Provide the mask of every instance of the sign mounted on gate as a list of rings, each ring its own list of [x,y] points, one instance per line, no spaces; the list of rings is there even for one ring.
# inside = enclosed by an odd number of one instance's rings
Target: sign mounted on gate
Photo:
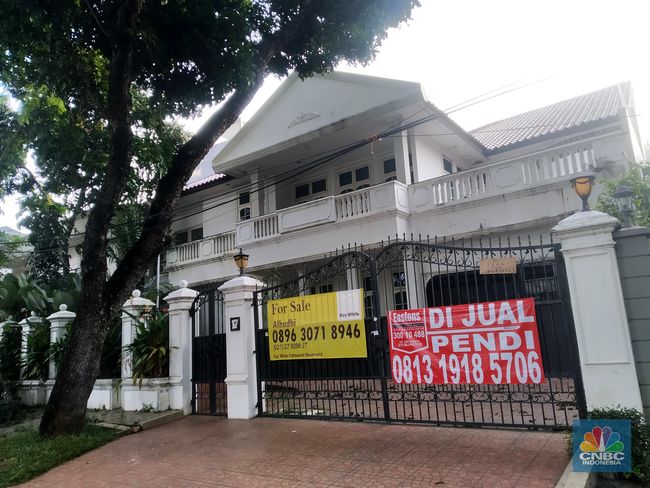
[[[392,377],[395,383],[454,384],[538,384],[544,382],[544,375],[533,298],[520,299],[431,308],[389,311],[388,318]]]
[[[270,356],[270,360],[330,359],[335,358],[366,358],[367,354],[364,313],[363,289],[294,297],[269,301],[267,305],[268,335]]]

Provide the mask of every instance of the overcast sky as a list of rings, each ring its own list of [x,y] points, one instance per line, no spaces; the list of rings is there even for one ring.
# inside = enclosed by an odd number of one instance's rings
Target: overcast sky
[[[632,81],[644,141],[649,139],[650,112],[650,0],[556,0],[534,1],[510,0],[457,0],[449,1],[421,0],[422,7],[414,11],[413,20],[399,29],[391,30],[376,60],[366,67],[341,67],[342,70],[420,82],[429,100],[442,110],[491,90],[513,84],[519,86],[539,81],[535,84],[451,114],[464,129],[470,130],[483,124],[627,80]],[[273,79],[268,81],[242,116],[246,121],[279,84],[279,80]],[[0,225],[15,226],[16,202],[4,202]],[[200,124],[200,120],[188,122],[188,129],[195,130]]]

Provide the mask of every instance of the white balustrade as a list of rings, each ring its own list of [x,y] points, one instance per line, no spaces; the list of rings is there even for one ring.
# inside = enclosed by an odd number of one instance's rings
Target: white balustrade
[[[274,236],[279,234],[278,219],[277,213],[272,213],[274,214],[265,215],[252,220],[253,230],[253,239],[262,239]]]
[[[371,201],[369,189],[364,189],[336,196],[335,198],[336,212],[336,216],[337,220],[345,219],[362,215],[366,215],[371,212]]]
[[[585,172],[594,166],[595,159],[593,150],[589,144],[584,144],[560,151],[542,153],[533,157],[489,164],[472,170],[464,171],[436,178],[412,185],[412,192],[424,186],[429,186],[433,205],[442,205],[454,202],[471,200],[492,195],[538,186],[556,181],[563,181]]]
[[[212,257],[218,257],[235,250],[235,232],[230,232],[187,243],[175,247],[167,254],[167,262],[169,266],[173,266]]]

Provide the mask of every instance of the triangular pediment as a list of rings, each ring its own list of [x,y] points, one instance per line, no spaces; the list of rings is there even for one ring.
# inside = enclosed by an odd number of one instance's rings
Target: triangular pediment
[[[276,148],[310,134],[317,135],[319,131],[336,123],[406,98],[423,99],[420,85],[416,83],[341,72],[335,72],[302,80],[294,74],[290,75],[262,107],[213,160],[215,171],[224,170],[236,166],[239,161],[248,160],[247,156],[270,153]]]

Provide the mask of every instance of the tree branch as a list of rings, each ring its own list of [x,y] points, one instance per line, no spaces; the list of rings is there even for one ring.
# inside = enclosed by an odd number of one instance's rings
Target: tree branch
[[[93,299],[102,301],[107,272],[106,251],[108,243],[108,230],[123,188],[128,175],[132,151],[133,136],[130,125],[130,115],[132,104],[130,90],[132,78],[132,65],[137,33],[136,29],[141,8],[141,0],[126,0],[121,3],[118,13],[116,33],[113,43],[109,78],[107,107],[108,129],[110,136],[110,149],[106,175],[90,212],[86,227],[81,266],[82,285],[82,295],[96,295]]]

